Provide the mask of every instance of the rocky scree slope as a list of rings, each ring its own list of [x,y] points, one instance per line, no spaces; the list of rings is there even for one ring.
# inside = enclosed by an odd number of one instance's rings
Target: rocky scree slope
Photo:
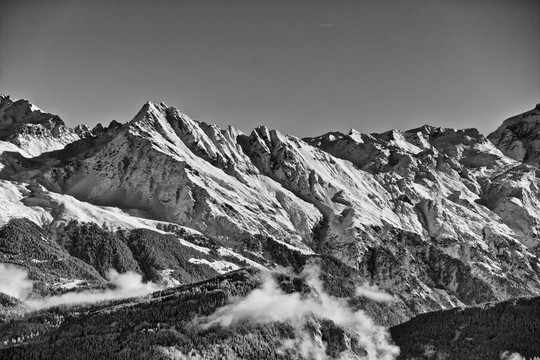
[[[383,134],[333,133],[304,140],[260,126],[247,135],[231,127],[224,129],[193,120],[178,110],[162,104],[146,103],[131,122],[88,130],[81,138],[66,137],[64,148],[32,155],[9,147],[1,154],[3,190],[9,195],[9,205],[19,206],[30,219],[48,228],[59,229],[82,213],[87,220],[110,229],[115,225],[104,214],[114,215],[119,220],[117,228],[147,227],[167,231],[182,226],[194,229],[222,249],[234,250],[258,264],[272,264],[264,250],[268,241],[284,245],[284,249],[302,254],[323,254],[332,256],[358,271],[358,277],[391,292],[412,314],[437,309],[540,294],[540,271],[538,239],[540,212],[538,200],[538,169],[507,156],[489,140],[473,129],[459,130],[424,127],[404,132],[394,130]]]

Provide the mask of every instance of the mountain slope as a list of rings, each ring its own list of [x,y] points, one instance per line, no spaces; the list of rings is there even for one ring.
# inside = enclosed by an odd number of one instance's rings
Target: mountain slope
[[[311,205],[296,199],[293,195],[274,182],[255,173],[249,174],[241,181],[193,154],[177,135],[174,129],[183,118],[167,114],[167,108],[162,105],[146,104],[137,116],[129,123],[123,126],[96,152],[82,154],[83,158],[66,163],[60,160],[67,157],[65,153],[71,151],[71,147],[57,153],[18,165],[14,164],[16,170],[13,179],[27,181],[38,181],[51,190],[69,194],[83,201],[89,201],[95,204],[120,207],[134,214],[189,226],[216,238],[244,237],[259,233],[276,236],[301,246],[301,240],[311,237],[312,228],[320,217]],[[53,155],[57,160],[49,160]]]
[[[432,246],[451,258],[453,263],[469,269],[469,274],[492,289],[494,298],[502,299],[523,294],[537,294],[538,279],[538,258],[535,254],[538,248],[535,226],[538,220],[538,182],[535,169],[516,162],[506,157],[492,144],[474,129],[462,130],[443,129],[426,126],[406,132],[393,131],[382,134],[363,135],[352,130],[348,135],[333,133],[305,140],[333,155],[350,161],[359,168],[372,174],[392,196],[396,212],[401,213],[404,218],[417,220],[414,231],[427,241],[426,246]],[[460,283],[453,282],[442,285],[451,289]],[[513,286],[516,282],[521,283],[522,291]],[[412,271],[408,262],[402,270]]]
[[[10,141],[1,156],[0,187],[6,195],[0,203],[5,210],[2,221],[6,222],[19,213],[51,232],[70,254],[85,261],[103,276],[109,266],[123,270],[135,270],[154,282],[171,265],[178,271],[186,267],[186,261],[219,269],[226,259],[257,266],[294,265],[295,253],[331,255],[356,271],[355,278],[375,284],[397,296],[399,304],[406,304],[406,317],[426,311],[540,294],[540,270],[538,238],[540,215],[538,169],[509,158],[475,129],[455,130],[426,126],[405,132],[393,131],[381,134],[334,133],[303,140],[261,126],[246,135],[231,127],[224,129],[193,120],[178,110],[162,104],[146,103],[130,122],[95,128],[82,138],[68,143],[64,147],[29,158]],[[184,258],[181,248],[171,247],[167,235],[152,236],[165,247],[158,251],[163,260],[150,271],[141,267],[142,254],[120,255],[139,249],[126,235],[118,235],[118,230],[144,234],[139,228],[177,234],[190,228],[200,235],[205,251],[218,252],[211,258]],[[91,233],[112,232],[101,240],[92,235],[88,239],[77,230],[73,232],[82,242],[74,245],[66,236],[66,226],[74,221],[76,227],[87,227],[84,222],[93,223]],[[284,254],[270,253],[279,243]],[[185,281],[197,281],[197,277],[184,276]],[[171,257],[162,249],[172,249]]]

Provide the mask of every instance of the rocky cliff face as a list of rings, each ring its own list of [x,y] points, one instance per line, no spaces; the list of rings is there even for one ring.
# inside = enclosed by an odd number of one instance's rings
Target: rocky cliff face
[[[257,263],[272,267],[272,261],[264,250],[268,238],[292,252],[331,255],[355,270],[357,279],[375,284],[392,293],[413,313],[465,304],[540,294],[539,232],[540,214],[538,170],[533,162],[508,153],[512,146],[532,149],[533,138],[520,131],[508,130],[515,122],[532,134],[537,128],[529,120],[509,121],[487,139],[474,129],[456,130],[426,126],[405,132],[393,131],[380,134],[331,133],[315,138],[301,139],[260,126],[247,135],[231,127],[224,129],[193,120],[178,110],[162,104],[146,103],[131,122],[85,131],[67,129],[47,132],[47,139],[59,139],[55,151],[31,153],[9,136],[5,138],[1,164],[2,190],[8,195],[1,202],[7,213],[14,205],[33,222],[57,229],[78,216],[107,228],[154,228],[166,231],[183,226],[195,229],[222,248],[237,252]],[[33,112],[22,116],[4,115],[7,130],[20,122],[33,123]],[[41,135],[28,132],[25,139],[33,144],[43,140]],[[501,144],[498,133],[506,140]]]
[[[540,165],[539,159],[540,149],[540,104],[537,104],[535,108],[522,114],[507,119],[503,123],[496,131],[489,135],[489,139],[507,156],[518,161],[537,167]]]

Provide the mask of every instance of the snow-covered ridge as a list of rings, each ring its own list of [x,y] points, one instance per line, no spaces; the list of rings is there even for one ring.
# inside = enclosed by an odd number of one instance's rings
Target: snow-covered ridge
[[[34,157],[46,152],[62,149],[66,145],[90,135],[86,128],[80,127],[73,129],[66,127],[64,122],[56,115],[44,112],[39,108],[26,100],[14,100],[5,95],[0,95],[0,143],[6,142],[16,145],[15,151],[20,152],[23,156],[30,157]],[[5,145],[0,144],[0,151],[11,150]]]
[[[380,134],[363,134],[355,130],[346,134],[334,132],[316,138],[302,139],[260,126],[247,135],[231,127],[224,129],[194,120],[174,107],[148,102],[130,122],[90,131],[81,127],[79,132],[90,134],[76,139],[60,134],[59,139],[67,138],[65,148],[26,160],[9,154],[15,147],[31,155],[13,142],[3,142],[6,151],[2,160],[5,192],[4,214],[19,212],[37,222],[58,222],[79,218],[113,227],[147,227],[165,230],[168,223],[191,228],[216,241],[219,255],[237,257],[240,253],[226,254],[226,249],[240,249],[265,257],[263,240],[270,237],[287,249],[307,256],[316,253],[331,255],[364,273],[366,278],[416,304],[416,311],[522,295],[540,294],[538,251],[540,231],[540,213],[538,169],[522,163],[520,158],[506,156],[507,152],[474,129],[455,130],[425,126],[405,132],[394,130]],[[220,271],[224,269],[222,263],[192,258]],[[190,244],[203,255],[209,253],[211,248]],[[46,144],[44,139],[33,136],[34,141]],[[39,209],[65,209],[52,212]],[[42,185],[39,191],[34,182]]]

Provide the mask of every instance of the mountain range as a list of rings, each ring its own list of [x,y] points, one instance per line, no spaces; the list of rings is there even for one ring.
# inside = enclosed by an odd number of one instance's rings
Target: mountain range
[[[453,130],[428,125],[406,131],[394,130],[378,134],[332,132],[316,137],[302,139],[260,126],[247,135],[232,127],[224,128],[194,120],[176,108],[148,101],[128,123],[112,122],[106,126],[68,128],[59,116],[44,112],[30,102],[1,95],[0,100],[0,264],[5,275],[0,278],[0,353],[9,358],[37,358],[72,353],[73,358],[197,358],[366,358],[370,359],[415,358],[460,358],[446,340],[426,335],[411,347],[407,335],[426,328],[422,324],[456,318],[455,309],[480,309],[465,313],[477,316],[493,309],[485,303],[513,304],[514,298],[529,298],[526,308],[537,312],[540,282],[540,106],[509,119],[487,137],[473,129]],[[492,353],[540,356],[536,348],[526,347],[517,340],[489,345]],[[258,294],[282,304],[266,303],[277,319],[252,308],[249,316],[237,310]],[[107,353],[91,353],[93,341],[106,343]],[[312,312],[280,313],[289,304]],[[540,336],[537,323],[530,336]],[[24,288],[12,282],[18,275]],[[343,316],[358,320],[344,322]],[[140,343],[148,346],[141,354]]]

